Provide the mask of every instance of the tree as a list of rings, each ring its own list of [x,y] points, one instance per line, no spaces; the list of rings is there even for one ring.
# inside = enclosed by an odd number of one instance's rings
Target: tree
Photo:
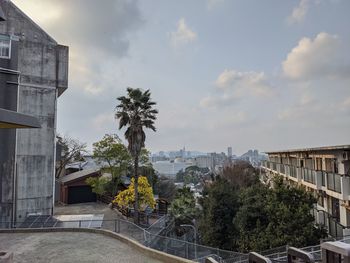
[[[155,208],[155,204],[156,204],[154,197],[152,188],[148,182],[147,178],[145,176],[141,176],[139,177],[138,178],[138,183],[137,185],[138,189],[138,193],[139,195],[137,200],[138,204],[138,208],[139,206],[143,211],[148,206],[152,208],[152,209]],[[136,188],[135,180],[136,179],[132,178],[131,183],[127,189],[121,192],[117,195],[113,201],[114,204],[115,202],[119,206],[124,208],[132,206],[136,202],[135,193],[135,186]]]
[[[57,136],[57,144],[59,155],[59,160],[56,164],[55,175],[56,178],[59,178],[64,170],[66,165],[72,162],[77,160],[81,160],[83,154],[87,152],[86,149],[86,144],[79,141],[79,140],[72,138],[67,135],[63,136],[65,137],[59,136]]]
[[[117,135],[110,134],[106,134],[101,140],[93,144],[93,155],[102,166],[104,171],[111,173],[112,179],[107,186],[106,186],[111,193],[109,193],[113,196],[116,194],[118,185],[120,181],[120,176],[126,172],[131,163],[131,157],[126,147],[121,141]]]
[[[220,199],[229,199],[226,197],[222,196],[225,186],[221,185],[222,190],[218,189],[220,193],[217,197],[211,196],[212,206],[221,208],[212,210],[207,217],[210,221],[201,229],[204,233],[204,240],[207,244],[214,245],[218,245],[223,248],[238,250],[242,252],[256,251],[260,251],[284,245],[288,245],[300,247],[318,244],[320,239],[326,236],[326,231],[322,228],[315,226],[313,217],[310,211],[316,201],[312,195],[301,188],[297,188],[286,185],[281,178],[275,178],[275,188],[269,188],[261,184],[256,184],[246,188],[241,188],[239,191],[230,189],[232,193],[239,193],[239,201],[236,207],[237,211],[230,222],[230,219],[224,220],[225,215],[221,213],[225,208],[220,206]],[[218,233],[223,233],[227,230],[227,246],[221,243],[226,237]],[[225,201],[227,207],[226,213],[229,213],[233,205]],[[212,229],[212,224],[210,224],[212,217],[217,226]],[[204,211],[209,210],[204,206]],[[212,187],[209,192],[213,192]]]
[[[159,198],[163,198],[167,200],[169,202],[173,200],[175,196],[176,192],[176,187],[174,181],[174,180],[164,176],[161,176],[157,181],[155,189],[156,194],[158,194]]]
[[[210,188],[204,191],[205,196],[201,199],[201,203],[203,210],[200,218],[199,231],[204,244],[225,249],[232,250],[236,248],[235,239],[236,230],[232,222],[238,210],[238,195],[237,193],[226,179],[220,178],[212,184]]]
[[[119,129],[126,127],[125,137],[128,142],[128,149],[134,161],[135,194],[134,192],[135,198],[134,206],[135,214],[135,221],[139,223],[138,209],[139,211],[138,203],[138,173],[139,159],[141,150],[145,145],[146,136],[144,130],[146,128],[156,131],[154,124],[158,111],[152,107],[157,103],[151,101],[150,95],[151,95],[149,90],[144,91],[144,92],[139,89],[127,88],[127,96],[122,96],[116,99],[121,103],[116,108],[116,118],[119,119]]]
[[[175,221],[175,226],[179,226],[182,224],[192,224],[192,220],[196,218],[197,213],[196,204],[195,198],[190,190],[190,188],[185,187],[182,189],[178,189],[174,199],[171,204],[170,209],[170,215]]]
[[[107,185],[110,181],[111,180],[105,177],[101,176],[102,177],[90,177],[86,179],[86,183],[91,186],[92,190],[92,192],[96,193],[97,195],[101,195],[105,193],[106,191],[106,187]]]
[[[259,178],[258,176],[259,172],[249,163],[244,161],[238,161],[232,165],[228,166],[223,169],[221,177],[226,179],[232,186],[238,189],[242,188],[243,187],[248,187],[255,184],[259,182]]]

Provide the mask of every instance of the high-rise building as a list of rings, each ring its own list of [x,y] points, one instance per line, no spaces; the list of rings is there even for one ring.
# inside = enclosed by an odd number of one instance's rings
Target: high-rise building
[[[232,147],[228,147],[228,158],[231,159],[232,157]]]

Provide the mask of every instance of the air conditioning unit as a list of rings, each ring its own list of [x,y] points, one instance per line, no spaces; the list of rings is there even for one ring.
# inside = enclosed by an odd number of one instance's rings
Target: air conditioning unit
[[[342,162],[345,162],[350,161],[350,152],[349,151],[345,151],[343,154],[343,158]]]

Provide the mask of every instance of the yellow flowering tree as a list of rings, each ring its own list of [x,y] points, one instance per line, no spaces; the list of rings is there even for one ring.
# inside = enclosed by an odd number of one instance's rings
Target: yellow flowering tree
[[[156,203],[154,197],[152,188],[149,183],[146,176],[139,176],[138,179],[138,190],[139,200],[138,204],[141,209],[142,210],[143,210],[148,206],[152,208],[155,208]],[[125,190],[121,192],[117,195],[113,201],[113,203],[117,204],[119,207],[123,207],[123,208],[132,206],[134,204],[135,200],[135,190],[134,188],[135,180],[136,179],[132,178],[129,187]]]

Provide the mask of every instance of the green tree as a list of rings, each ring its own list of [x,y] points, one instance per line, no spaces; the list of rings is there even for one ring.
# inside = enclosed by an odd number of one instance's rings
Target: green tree
[[[181,189],[178,189],[175,195],[175,197],[171,204],[170,209],[170,216],[174,219],[175,223],[175,226],[179,226],[182,224],[192,224],[193,219],[195,219],[197,215],[197,211],[195,198],[190,190],[190,188],[185,187]]]
[[[106,187],[110,181],[110,179],[100,176],[102,177],[90,177],[86,179],[86,183],[91,186],[92,190],[92,192],[96,193],[97,195],[101,195],[105,193],[106,191]]]
[[[317,201],[310,192],[308,192],[303,188],[290,186],[283,183],[283,178],[277,177],[274,181],[274,187],[268,197],[268,201],[267,206],[269,218],[269,223],[266,230],[267,236],[274,237],[270,242],[270,247],[274,247],[286,244],[299,247],[317,244],[321,238],[326,237],[326,231],[322,228],[314,225],[314,218],[310,212],[314,205]]]
[[[240,198],[240,207],[234,220],[234,223],[239,232],[237,236],[237,244],[239,244],[239,250],[243,252],[247,252],[252,250],[259,251],[284,245],[288,245],[300,247],[318,244],[320,239],[326,237],[326,231],[322,228],[314,225],[314,219],[310,212],[316,200],[311,193],[307,192],[302,188],[289,186],[283,183],[283,179],[278,177],[274,181],[274,188],[267,188],[266,186],[258,184],[241,191]]]
[[[110,134],[106,134],[101,140],[93,144],[93,156],[99,163],[103,165],[103,171],[111,173],[113,179],[105,186],[112,196],[116,194],[121,175],[126,172],[128,168],[131,164],[131,157],[126,147],[121,141],[117,135]]]
[[[238,210],[238,196],[237,191],[235,191],[226,179],[220,178],[212,184],[204,193],[205,194],[201,201],[202,209],[199,226],[199,231],[204,244],[219,248],[232,250],[236,248],[235,239],[236,231],[233,224],[233,220]]]
[[[159,198],[163,198],[170,202],[171,201],[174,199],[176,192],[176,187],[174,181],[174,180],[164,176],[160,176],[162,177],[159,177],[155,186],[155,191],[157,195],[158,193]]]
[[[127,88],[127,96],[122,96],[116,99],[120,102],[116,107],[116,117],[119,121],[119,129],[126,127],[125,137],[128,142],[128,149],[134,161],[134,168],[135,188],[134,186],[135,196],[134,208],[135,212],[135,221],[139,223],[139,217],[138,213],[139,209],[138,204],[138,182],[139,170],[138,172],[140,152],[145,145],[146,136],[144,130],[146,128],[156,131],[154,124],[158,111],[152,107],[157,103],[151,101],[151,94],[149,90],[143,91],[139,89]]]

